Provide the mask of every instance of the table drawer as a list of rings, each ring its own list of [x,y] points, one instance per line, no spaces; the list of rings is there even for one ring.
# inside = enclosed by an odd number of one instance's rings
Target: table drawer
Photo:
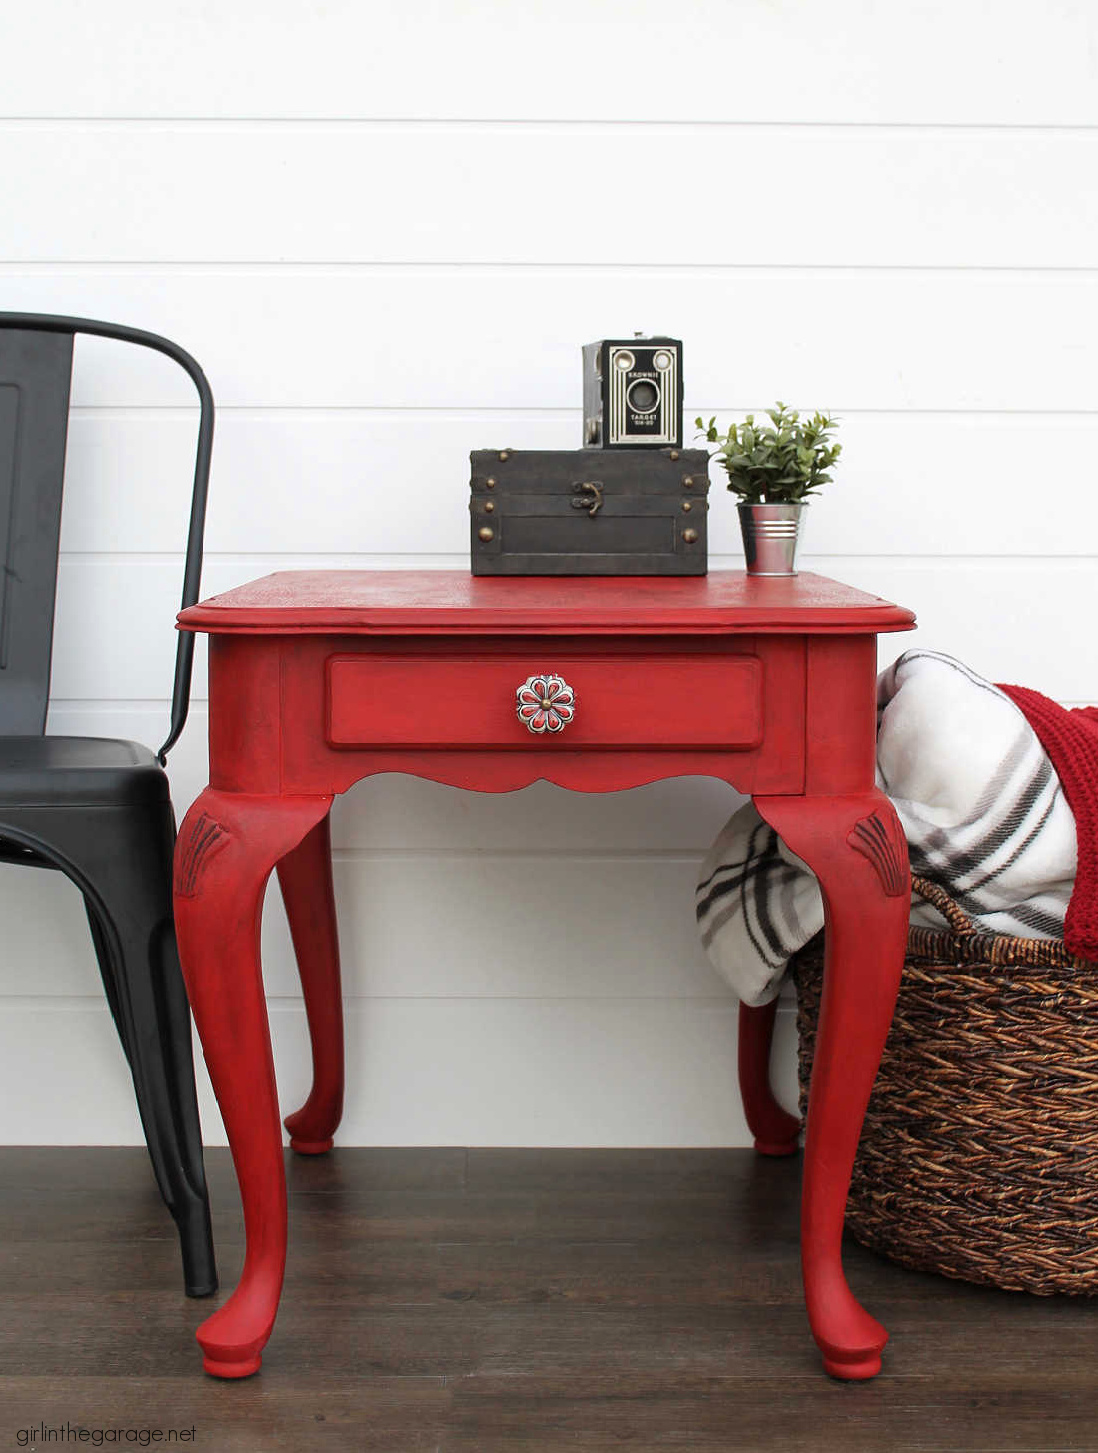
[[[749,750],[762,741],[762,667],[758,659],[747,655],[638,657],[623,655],[558,658],[550,651],[538,658],[497,656],[471,660],[388,655],[339,655],[328,659],[327,739],[332,747],[524,748],[537,751],[561,748],[708,748]],[[533,678],[534,684],[525,697],[529,726],[518,716],[518,690]],[[563,686],[548,685],[548,711],[540,708],[545,677],[557,678]]]

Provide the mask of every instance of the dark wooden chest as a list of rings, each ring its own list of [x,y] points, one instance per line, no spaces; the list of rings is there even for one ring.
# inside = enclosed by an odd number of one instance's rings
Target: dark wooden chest
[[[471,455],[471,565],[473,575],[705,575],[707,568],[708,453],[702,449],[531,451],[505,449],[474,451]]]

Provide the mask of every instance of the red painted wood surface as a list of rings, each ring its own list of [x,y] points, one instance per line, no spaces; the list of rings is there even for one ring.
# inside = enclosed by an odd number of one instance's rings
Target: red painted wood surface
[[[576,692],[574,717],[552,739],[554,750],[600,750],[639,746],[657,749],[681,747],[748,748],[758,745],[762,737],[761,664],[755,656],[715,655],[696,659],[673,654],[632,657],[590,652],[580,657],[566,650],[541,652],[543,667],[517,655],[467,662],[457,671],[452,655],[408,657],[375,653],[333,657],[328,664],[328,742],[338,746],[389,746],[530,748],[531,733],[516,714],[516,692],[539,668],[561,676]],[[696,703],[689,717],[680,706],[684,696]]]
[[[199,631],[387,632],[418,635],[451,632],[588,634],[662,632],[784,631],[791,629],[810,633],[880,632],[910,629],[915,620],[911,612],[860,591],[810,573],[778,578],[750,577],[739,571],[715,571],[704,577],[673,579],[641,577],[475,578],[461,571],[355,571],[279,572],[207,600],[180,614],[183,627]]]
[[[875,634],[911,627],[911,612],[816,576],[762,581],[729,571],[698,579],[474,579],[461,572],[288,572],[246,585],[182,613],[182,628],[210,632],[210,785],[187,814],[177,844],[176,914],[181,956],[197,1024],[240,1181],[247,1239],[244,1273],[230,1300],[198,1330],[208,1372],[236,1378],[256,1371],[275,1320],[286,1256],[285,1183],[274,1076],[259,957],[259,916],[265,882],[277,866],[299,961],[313,1046],[314,1085],[302,1109],[286,1119],[296,1150],[322,1154],[338,1127],[343,1083],[338,951],[326,829],[331,797],[372,772],[399,771],[482,791],[508,791],[542,778],[581,791],[610,791],[678,775],[712,774],[753,795],[760,810],[820,878],[829,932],[824,996],[806,1136],[802,1254],[809,1321],[829,1372],[848,1380],[874,1376],[886,1334],[849,1293],[840,1261],[843,1213],[858,1134],[895,999],[907,923],[906,848],[891,806],[874,788]],[[791,1152],[796,1123],[774,1103],[767,1076],[773,1013],[745,1014],[739,1059],[746,1108],[760,1151]],[[515,690],[528,676],[546,671],[562,675],[577,689],[577,713],[559,734],[531,735],[515,716]]]
[[[299,970],[312,1050],[313,1083],[305,1104],[284,1119],[292,1149],[301,1154],[321,1154],[330,1149],[342,1114],[344,1086],[344,1044],[341,979],[332,868],[329,819],[326,815],[276,867]]]
[[[780,1157],[796,1154],[800,1145],[800,1119],[785,1110],[774,1097],[770,1080],[771,1051],[778,1002],[777,997],[759,1008],[741,1003],[738,1015],[738,1074],[745,1115],[757,1152],[767,1156]]]

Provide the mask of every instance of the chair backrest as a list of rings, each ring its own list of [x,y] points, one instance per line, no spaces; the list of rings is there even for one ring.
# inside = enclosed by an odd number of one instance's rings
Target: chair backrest
[[[76,317],[0,312],[0,665],[0,734],[41,735],[46,725],[65,455],[74,334],[90,334],[144,346],[169,356],[187,372],[199,393],[200,416],[181,604],[183,609],[197,602],[200,592],[205,514],[214,424],[214,399],[204,373],[190,354],[169,340],[142,330]],[[158,752],[161,763],[181,732],[188,712],[194,643],[193,633],[179,632],[169,734]]]

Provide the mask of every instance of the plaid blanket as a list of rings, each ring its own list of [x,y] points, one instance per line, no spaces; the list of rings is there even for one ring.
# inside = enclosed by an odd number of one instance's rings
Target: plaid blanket
[[[1024,714],[1004,692],[947,655],[914,649],[903,655],[878,678],[877,785],[891,797],[907,836],[913,872],[943,885],[982,928],[1035,938],[1061,938],[1076,871],[1076,824],[1053,765]],[[695,897],[701,939],[711,960],[745,1002],[759,1006],[778,995],[789,957],[823,927],[823,905],[815,876],[747,802],[726,824],[704,863]],[[936,911],[915,898],[912,922],[941,925]]]

